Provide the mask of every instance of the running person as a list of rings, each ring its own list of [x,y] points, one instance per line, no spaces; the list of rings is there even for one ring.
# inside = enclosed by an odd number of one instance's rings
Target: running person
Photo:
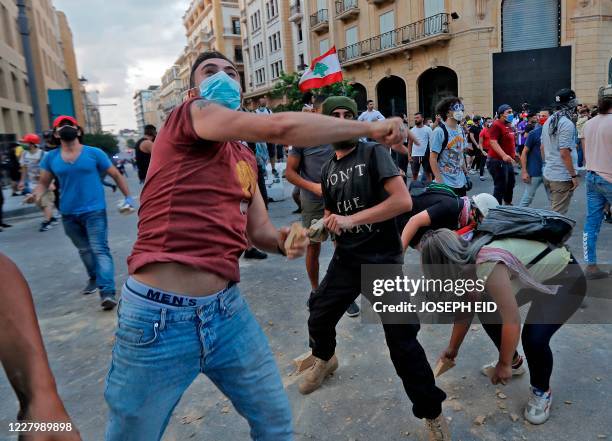
[[[491,380],[493,384],[505,383],[514,375],[525,372],[516,350],[521,339],[529,369],[531,386],[524,417],[533,424],[542,424],[549,418],[552,399],[550,383],[553,367],[553,355],[550,345],[551,338],[579,307],[586,292],[586,280],[582,269],[566,247],[555,248],[533,265],[528,265],[549,246],[545,243],[525,239],[509,238],[493,241],[485,245],[477,239],[468,243],[447,228],[427,233],[421,243],[421,259],[426,278],[437,278],[437,268],[444,268],[444,278],[453,273],[456,278],[470,277],[484,281],[485,299],[496,302],[498,310],[493,313],[478,313],[483,327],[499,351],[499,361],[483,368],[492,368]],[[473,316],[456,317],[448,347],[440,357],[454,360],[469,329]],[[521,333],[519,307],[527,303],[531,304]]]
[[[59,181],[61,189],[60,211],[65,232],[77,249],[89,276],[89,282],[82,292],[88,295],[99,289],[102,309],[110,310],[116,305],[113,261],[108,244],[108,225],[104,192],[100,177],[100,173],[106,173],[113,178],[125,196],[124,206],[132,207],[134,202],[130,195],[126,180],[112,164],[106,154],[98,148],[81,144],[82,129],[74,118],[69,116],[58,116],[53,123],[55,137],[61,141],[61,148],[46,153],[40,165],[41,172],[38,184],[33,194],[28,196],[26,201],[39,203],[47,192],[53,176]]]
[[[390,144],[400,140],[399,121],[392,120],[371,124],[338,120],[308,113],[288,112],[268,115],[240,112],[240,78],[235,65],[219,52],[204,52],[196,59],[191,69],[189,99],[171,112],[157,137],[148,176],[142,192],[137,241],[128,260],[129,278],[124,286],[112,362],[105,393],[110,412],[106,435],[107,441],[126,440],[156,441],[162,437],[172,412],[184,392],[200,373],[207,375],[248,421],[253,440],[293,440],[290,406],[267,339],[239,290],[239,257],[247,245],[247,239],[255,246],[268,252],[297,257],[305,252],[306,236],[298,238],[290,249],[284,249],[288,229],[277,230],[271,223],[258,187],[254,155],[243,142],[267,141],[284,145],[319,145],[359,136],[369,136]]]
[[[394,217],[409,210],[412,204],[407,188],[386,148],[376,143],[362,143],[355,137],[346,141],[332,143],[336,154],[324,165],[321,175],[325,205],[325,224],[328,230],[337,236],[337,245],[325,277],[310,299],[310,315],[308,320],[309,338],[315,363],[306,373],[298,389],[303,394],[310,394],[320,387],[326,377],[338,368],[338,360],[335,354],[335,327],[348,306],[361,292],[361,263],[399,264],[403,262],[401,244]],[[425,418],[431,440],[450,440],[446,419],[441,413],[441,403],[446,397],[443,391],[436,387],[434,377],[424,352],[417,339],[419,324],[399,325],[382,324],[393,363],[413,404],[413,413],[418,418]],[[327,99],[323,104],[323,114],[334,116],[340,121],[354,119],[357,112],[357,104],[351,98],[335,96]]]

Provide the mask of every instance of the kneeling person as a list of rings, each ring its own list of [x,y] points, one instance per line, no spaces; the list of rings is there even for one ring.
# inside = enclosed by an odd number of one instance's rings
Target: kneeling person
[[[385,147],[375,143],[364,143],[353,139],[348,141],[333,143],[335,154],[323,167],[321,175],[325,205],[325,225],[336,237],[337,246],[326,275],[319,287],[310,298],[309,337],[315,364],[306,374],[298,389],[303,394],[308,394],[319,388],[327,376],[337,369],[338,361],[335,352],[335,327],[346,309],[360,294],[360,278],[361,264],[403,264],[401,241],[395,223],[396,216],[411,209],[412,201],[399,171]],[[413,414],[419,418],[426,418],[431,439],[449,440],[446,422],[441,413],[441,404],[445,397],[444,392],[436,387],[432,371],[422,348],[417,339],[419,325],[383,325],[384,331],[394,365],[413,404]],[[356,102],[346,97],[330,97],[323,104],[323,113],[341,119],[353,119],[357,110]]]

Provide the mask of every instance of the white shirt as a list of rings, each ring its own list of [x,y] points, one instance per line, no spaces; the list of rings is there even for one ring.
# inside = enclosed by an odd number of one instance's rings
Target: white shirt
[[[359,117],[358,120],[361,121],[373,122],[386,119],[385,118],[378,110],[367,111],[366,109]]]
[[[415,136],[419,141],[420,145],[413,144],[412,151],[412,157],[421,157],[425,155],[427,147],[430,141],[433,131],[428,125],[424,125],[420,127],[414,127],[410,130]]]
[[[255,113],[260,114],[272,114],[272,112],[269,108],[265,107],[259,107],[255,109]]]

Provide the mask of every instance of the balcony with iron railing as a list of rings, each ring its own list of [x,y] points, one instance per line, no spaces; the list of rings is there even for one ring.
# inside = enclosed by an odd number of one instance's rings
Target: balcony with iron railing
[[[450,39],[449,26],[449,14],[445,13],[440,13],[435,15],[359,42],[342,48],[338,50],[338,54],[339,60],[342,65],[352,64],[357,62],[366,61],[370,59],[408,49]]]
[[[242,35],[240,33],[240,28],[238,27],[225,27],[224,30],[224,35],[238,36]]]
[[[299,2],[292,5],[291,4],[290,10],[290,14],[288,20],[292,22],[300,22],[303,16],[301,4]]]
[[[328,10],[326,9],[321,9],[316,12],[310,16],[310,26],[311,30],[317,33],[321,33],[326,31],[329,29],[329,25]]]
[[[336,19],[347,21],[358,16],[360,11],[358,5],[358,0],[336,0],[335,3]]]

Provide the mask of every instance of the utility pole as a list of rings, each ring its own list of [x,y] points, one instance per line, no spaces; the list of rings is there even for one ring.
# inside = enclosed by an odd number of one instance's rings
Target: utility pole
[[[40,104],[38,98],[38,91],[34,67],[30,38],[29,23],[26,11],[26,0],[15,0],[18,7],[18,24],[23,46],[30,92],[32,106],[34,117],[35,131],[40,134],[41,134],[43,130],[40,109]]]

